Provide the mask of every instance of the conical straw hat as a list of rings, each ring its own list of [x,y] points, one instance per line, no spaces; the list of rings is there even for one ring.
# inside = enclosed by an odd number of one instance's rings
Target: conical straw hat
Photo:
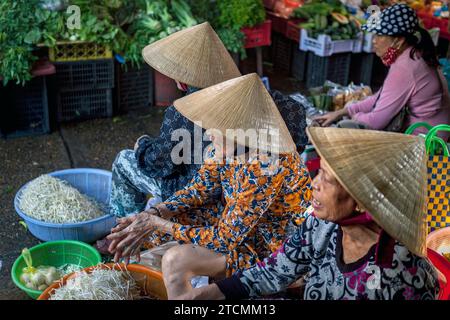
[[[374,219],[388,234],[402,243],[412,252],[420,256],[426,256],[426,239],[427,227],[426,223],[427,161],[424,140],[418,137],[395,133],[367,130],[311,127],[307,129],[307,133],[322,159],[327,163],[340,183],[358,203],[370,213]]]
[[[241,129],[245,131],[250,130],[254,132],[267,134],[267,141],[253,141],[246,141],[246,145],[251,148],[280,153],[290,153],[296,150],[295,144],[277,107],[258,75],[254,73],[227,81],[191,94],[174,102],[175,108],[186,117],[194,122],[200,122],[199,125],[206,129],[216,129],[229,139],[234,139],[226,129]]]
[[[218,36],[208,22],[207,22],[182,30],[149,45],[144,48],[142,54],[146,62],[152,67],[161,73],[171,78],[194,87],[201,88],[205,88],[230,79],[238,77],[241,75],[235,63]]]

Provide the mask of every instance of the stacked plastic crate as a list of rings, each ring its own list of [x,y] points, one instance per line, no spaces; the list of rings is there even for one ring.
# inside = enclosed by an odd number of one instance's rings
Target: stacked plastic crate
[[[32,72],[32,79],[23,85],[10,82],[7,86],[0,85],[0,99],[2,107],[0,110],[0,136],[7,138],[13,138],[27,136],[44,134],[50,132],[47,89],[47,76],[55,73],[55,67],[47,61],[40,61],[34,65]]]
[[[351,57],[353,53],[358,53],[362,51],[363,36],[361,33],[358,39],[333,41],[328,35],[320,35],[317,39],[309,37],[307,31],[302,28],[300,42],[300,50],[304,51],[308,51],[308,56],[306,80],[306,85],[308,88],[320,86],[327,80],[343,85],[347,85],[349,81]]]
[[[60,43],[54,48],[50,49],[50,59],[54,62],[56,69],[57,113],[57,121],[60,122],[107,117],[111,117],[113,113],[113,101],[112,90],[114,87],[114,64],[112,53],[106,46],[83,42],[69,42],[65,43]]]
[[[117,108],[119,112],[124,112],[149,107],[154,104],[154,76],[153,69],[149,67],[145,62],[139,67],[134,67],[129,64],[126,66],[122,65],[118,65],[116,69],[116,84],[117,82],[116,91]]]

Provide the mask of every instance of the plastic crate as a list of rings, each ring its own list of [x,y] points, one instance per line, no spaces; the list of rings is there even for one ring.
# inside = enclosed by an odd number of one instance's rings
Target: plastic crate
[[[308,55],[306,81],[307,88],[322,86],[326,80],[328,80],[343,85],[347,85],[349,81],[349,76],[352,53],[343,53],[337,54],[327,57],[322,57],[310,52]]]
[[[112,89],[91,89],[87,90],[82,90],[59,92],[57,95],[57,122],[65,122],[77,120],[93,119],[98,118],[111,117],[113,112],[112,93]]]
[[[330,36],[326,35],[319,35],[317,39],[312,38],[308,36],[307,30],[303,29],[301,30],[300,45],[300,49],[304,51],[310,51],[321,57],[326,57],[331,56],[338,53],[355,52],[361,52],[362,48],[362,43],[363,35],[361,32],[357,39],[345,40],[341,40],[333,41]]]
[[[245,41],[244,48],[251,48],[265,46],[271,46],[271,20],[267,20],[259,25],[253,27],[247,28],[242,28],[242,32],[244,33],[245,37]]]
[[[105,45],[88,42],[59,42],[53,47],[49,48],[49,57],[50,61],[55,62],[80,61],[83,60],[111,59],[113,56],[111,49]]]
[[[140,68],[141,69],[129,67],[126,71],[122,66],[118,65],[117,72],[117,84],[116,88],[118,108],[121,111],[125,111],[143,108],[151,106],[153,103],[153,71],[147,64],[143,64]]]
[[[351,61],[350,80],[356,84],[362,84],[371,86],[372,82],[372,77],[374,65],[375,57],[375,53],[361,53],[357,54],[354,54]]]
[[[272,49],[272,52],[274,68],[280,71],[290,73],[291,71],[292,53],[293,49],[292,48],[297,46],[293,41],[288,39],[282,35],[278,34],[274,34]]]
[[[301,29],[299,26],[300,20],[296,20],[290,20],[287,25],[286,32],[286,37],[296,42],[300,42],[300,33]]]
[[[267,11],[267,18],[271,20],[272,22],[272,31],[285,35],[286,34],[287,26],[289,20],[273,12]]]
[[[292,46],[292,57],[291,72],[292,76],[296,78],[297,80],[304,81],[306,72],[307,60],[307,52],[299,50],[297,46]]]
[[[54,63],[56,68],[56,83],[59,91],[69,91],[87,89],[109,89],[114,87],[114,61],[111,59],[106,59],[102,60],[91,60],[71,62],[62,62]]]
[[[23,86],[19,85],[11,84],[2,89],[3,94],[1,96],[3,108],[0,108],[0,130],[5,138],[11,138],[49,133],[50,132],[49,119],[47,90],[46,79],[43,75],[39,77],[35,77]]]

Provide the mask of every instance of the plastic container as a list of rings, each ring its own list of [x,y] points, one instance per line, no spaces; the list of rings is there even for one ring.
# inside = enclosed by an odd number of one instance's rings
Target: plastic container
[[[111,117],[113,114],[113,104],[112,89],[89,89],[85,90],[63,91],[57,94],[57,121],[61,123],[70,121]]]
[[[300,49],[304,51],[309,51],[313,52],[317,55],[323,57],[327,57],[338,53],[353,52],[361,52],[362,48],[362,42],[363,36],[361,32],[357,39],[343,40],[339,40],[333,41],[330,36],[326,35],[319,35],[317,39],[312,38],[308,36],[307,30],[303,29],[301,30],[300,45]]]
[[[374,67],[375,55],[374,53],[361,53],[352,55],[351,64],[350,75],[350,79],[353,83],[357,84],[372,85],[372,76]]]
[[[20,199],[22,193],[27,184],[25,184],[17,193],[14,200],[15,209],[18,214],[26,223],[30,232],[37,238],[44,241],[65,240],[75,240],[92,243],[110,233],[110,231],[116,224],[116,220],[115,216],[108,214],[92,220],[76,223],[60,224],[44,222],[30,217],[21,211],[19,207]],[[73,186],[78,189],[81,193],[93,198],[97,201],[107,205],[109,201],[112,174],[108,171],[97,169],[71,169],[53,172],[48,174],[68,182]]]
[[[117,70],[117,84],[116,88],[118,109],[121,111],[126,111],[149,107],[153,104],[153,94],[154,96],[153,87],[153,71],[147,64],[143,64],[140,69],[128,66],[128,70],[125,71],[122,66],[118,65]]]
[[[351,59],[352,53],[346,53],[336,54],[328,57],[324,57],[311,53],[308,54],[306,81],[307,88],[310,88],[322,86],[327,79],[335,83],[343,85],[348,85],[349,81]]]
[[[274,34],[273,40],[272,51],[273,61],[274,67],[278,70],[283,72],[290,73],[291,71],[292,55],[293,47],[297,47],[293,41],[288,39],[284,36],[279,34]]]
[[[25,136],[30,136],[43,134],[51,132],[50,131],[47,89],[46,77],[42,76],[33,78],[23,86],[10,83],[6,88],[2,88],[2,104],[3,108],[0,108],[0,130],[6,138],[13,138]]]
[[[289,22],[287,24],[286,33],[286,37],[298,43],[300,42],[301,33],[301,29],[299,26],[300,20],[298,19],[292,19],[294,20],[289,20]]]
[[[304,81],[306,75],[307,65],[307,58],[308,52],[303,51],[299,50],[297,46],[292,46],[292,56],[291,73],[293,77],[297,79],[297,80]]]
[[[102,268],[107,269],[123,270],[127,269],[135,280],[137,284],[144,292],[161,300],[167,300],[167,292],[163,280],[162,273],[145,266],[137,264],[130,264],[126,266],[122,264],[110,264],[101,265]],[[49,287],[39,296],[38,300],[49,300],[53,290],[65,285],[68,280],[76,275],[72,274],[66,276],[59,281],[54,283]],[[88,273],[92,272],[93,267],[83,269]]]
[[[114,58],[111,50],[108,46],[89,42],[76,41],[74,42],[59,42],[53,47],[49,48],[49,55],[50,61],[57,62],[77,61],[86,60],[109,59]]]
[[[56,69],[56,84],[59,91],[70,91],[88,89],[109,89],[114,87],[114,63],[113,59],[105,59],[101,60],[91,60],[72,62],[61,62],[55,63]]]
[[[283,17],[276,13],[268,11],[267,14],[267,18],[271,20],[272,22],[272,31],[285,35],[287,30],[287,25],[289,20]]]
[[[31,254],[34,266],[46,265],[47,266],[53,266],[57,268],[66,264],[71,264],[78,265],[83,268],[98,265],[101,261],[101,257],[97,250],[91,246],[81,242],[75,241],[54,241],[40,244],[29,249]],[[12,279],[16,286],[28,294],[31,298],[36,299],[41,295],[43,291],[29,289],[21,283],[20,278],[23,268],[27,266],[22,255],[20,255],[13,264],[11,271]]]
[[[244,48],[251,48],[265,46],[271,46],[271,20],[267,20],[259,25],[252,27],[246,27],[241,30],[245,36],[245,40]]]

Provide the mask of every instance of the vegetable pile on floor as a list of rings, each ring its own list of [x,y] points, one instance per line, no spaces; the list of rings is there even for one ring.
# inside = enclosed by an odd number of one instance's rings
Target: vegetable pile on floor
[[[53,223],[74,223],[86,221],[104,216],[106,213],[100,204],[93,200],[82,194],[75,188],[69,185],[66,181],[47,175],[43,175],[30,182],[24,190],[19,200],[19,208],[27,215],[41,221]]]
[[[141,299],[140,290],[132,276],[125,270],[122,271],[110,269],[95,268],[91,273],[84,272],[84,271],[77,273],[75,277],[68,280],[65,285],[51,292],[50,300],[132,300]]]
[[[294,10],[293,17],[299,18],[306,21],[299,24],[300,27],[308,31],[309,36],[316,38],[322,34],[329,35],[332,40],[347,40],[356,38],[359,32],[361,32],[361,22],[356,18],[350,15],[346,9],[339,0],[331,0],[323,1],[313,0],[306,3],[302,6]]]

